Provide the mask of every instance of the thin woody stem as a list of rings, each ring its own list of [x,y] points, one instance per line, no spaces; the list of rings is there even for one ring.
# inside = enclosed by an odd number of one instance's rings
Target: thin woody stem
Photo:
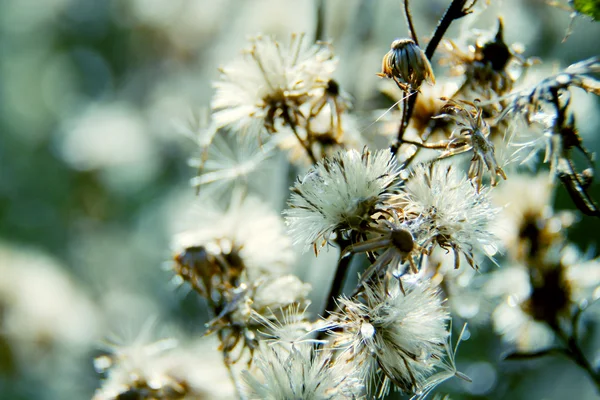
[[[242,400],[246,400],[246,396],[244,395],[244,391],[242,390],[241,385],[235,374],[232,367],[232,363],[230,358],[229,353],[224,350],[222,352],[223,359],[223,363],[227,370],[229,377],[233,384],[238,398]],[[218,336],[219,340],[222,345],[224,342],[223,331],[219,329]]]
[[[336,311],[336,300],[342,293],[350,263],[352,259],[352,254],[342,254],[343,250],[351,244],[351,241],[339,238],[336,242],[340,249],[340,255],[334,276],[326,301],[324,310],[322,316],[329,312],[330,313]]]
[[[302,146],[305,150],[310,159],[313,164],[317,164],[317,160],[309,144],[306,143],[299,135],[297,131],[296,123],[292,119],[289,114],[289,111],[287,107],[284,107],[282,115],[285,122],[289,125],[297,139]]]
[[[450,25],[455,20],[463,17],[469,13],[469,9],[476,3],[472,1],[470,5],[465,9],[468,0],[453,0],[447,9],[443,17],[438,23],[431,39],[426,48],[425,53],[426,57],[431,61],[434,54],[438,46]],[[399,128],[396,142],[390,147],[391,153],[396,154],[400,146],[403,142],[403,137],[413,112],[418,94],[418,92],[409,99],[405,123],[401,124]]]
[[[417,142],[409,140],[403,140],[403,143],[414,145],[418,147],[422,147],[423,148],[441,150],[446,149],[447,145],[448,144],[444,142],[440,143],[430,143],[432,144],[421,142]]]
[[[404,0],[404,9],[411,38],[418,46],[419,44],[417,34],[413,24],[412,17],[409,6],[409,0]]]
[[[316,17],[315,38],[315,42],[324,40],[325,10],[325,0],[316,0]]]

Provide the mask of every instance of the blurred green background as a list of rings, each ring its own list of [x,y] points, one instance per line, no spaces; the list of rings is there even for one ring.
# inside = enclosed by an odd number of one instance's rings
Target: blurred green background
[[[286,39],[291,32],[315,32],[315,5],[314,1],[246,0],[0,0],[0,399],[87,399],[100,384],[91,364],[103,338],[113,332],[132,332],[153,315],[166,327],[189,336],[202,334],[206,313],[200,300],[170,284],[171,274],[162,267],[170,257],[169,242],[187,208],[196,201],[187,181],[195,174],[186,161],[199,152],[193,141],[178,132],[177,126],[209,104],[218,67],[238,55],[248,37],[260,32]],[[456,399],[533,399],[594,398],[595,391],[583,373],[563,359],[549,358],[523,363],[500,362],[502,347],[489,328],[481,327],[460,347],[459,368],[474,379],[473,385],[455,381],[443,387]],[[353,97],[358,111],[373,109],[381,60],[393,39],[407,35],[400,0],[326,0],[325,36],[332,42],[340,61],[337,78]],[[550,69],[600,54],[600,26],[587,19],[578,17],[569,41],[561,43],[569,22],[569,12],[532,0],[495,1],[480,17],[465,19],[451,28],[450,38],[465,30],[491,28],[498,14],[504,16],[506,41],[524,43],[526,56],[539,56]],[[573,101],[585,144],[596,153],[599,149],[600,99],[578,94]],[[413,15],[420,36],[429,35],[449,0],[414,0]],[[596,244],[599,236],[597,219],[583,218],[568,235],[584,249]],[[288,175],[275,187],[269,187],[265,197],[275,208],[284,208]],[[591,324],[589,339],[584,345],[590,355],[600,344]],[[573,208],[567,194],[560,188],[557,194],[557,208]],[[328,272],[313,273],[301,267],[301,276],[310,281]],[[315,284],[315,302],[322,301],[323,283]],[[302,256],[299,266],[316,264],[311,254]],[[600,199],[600,184],[591,190]],[[335,260],[334,254],[320,264]]]

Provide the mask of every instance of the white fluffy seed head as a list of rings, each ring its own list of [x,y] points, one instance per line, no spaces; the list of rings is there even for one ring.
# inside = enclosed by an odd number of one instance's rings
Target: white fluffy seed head
[[[379,209],[397,186],[400,169],[393,155],[387,150],[380,150],[372,153],[365,148],[362,153],[355,150],[342,151],[317,163],[303,178],[299,179],[293,188],[289,204],[290,208],[284,211],[287,225],[295,243],[305,244],[306,248],[313,246],[317,249],[321,247],[338,233],[347,234],[351,229],[358,230],[369,223],[372,214]]]
[[[376,386],[380,386],[379,395],[385,393],[390,382],[397,388],[405,392],[417,392],[440,365],[444,354],[444,345],[448,336],[447,324],[449,317],[438,290],[428,281],[410,283],[403,280],[403,286],[391,285],[387,287],[382,283],[367,287],[365,303],[360,303],[347,299],[340,299],[345,311],[339,325],[342,331],[334,334],[334,346],[344,349],[349,357],[363,364],[364,378],[368,380],[382,375],[372,369],[381,370],[384,376],[382,385],[371,382],[371,391],[376,390]]]
[[[233,201],[228,210],[222,211],[215,207],[206,207],[200,210],[198,216],[190,221],[190,229],[175,236],[172,247],[175,254],[179,254],[189,248],[201,247],[213,255],[237,253],[245,266],[248,277],[251,281],[265,274],[274,275],[281,275],[288,271],[295,258],[290,239],[285,233],[283,222],[280,217],[258,198],[250,197],[240,201]]]
[[[314,91],[325,86],[331,77],[337,62],[328,46],[306,44],[303,34],[293,34],[289,46],[282,45],[270,36],[259,36],[251,39],[251,46],[244,52],[243,56],[222,68],[220,80],[214,83],[216,91],[212,101],[213,118],[218,127],[231,127],[237,131],[244,132],[255,127],[261,129],[269,117],[269,113],[284,107],[297,107],[310,99]]]
[[[399,202],[405,211],[422,217],[424,221],[423,226],[429,226],[428,236],[435,242],[446,248],[454,248],[472,258],[474,251],[481,251],[490,256],[496,253],[496,238],[487,227],[497,214],[499,210],[491,205],[489,198],[488,190],[482,189],[478,192],[471,184],[465,176],[451,166],[438,162],[427,164],[421,164],[415,167],[403,188],[403,192],[399,196]]]
[[[297,399],[308,400],[338,400],[351,398],[356,399],[361,397],[363,387],[355,372],[350,369],[351,365],[337,365],[331,361],[331,353],[326,351],[315,351],[311,343],[304,343],[287,348],[278,345],[270,346],[261,346],[260,351],[256,358],[256,364],[264,379],[259,380],[248,371],[243,371],[243,378],[246,384],[248,398],[264,400]]]

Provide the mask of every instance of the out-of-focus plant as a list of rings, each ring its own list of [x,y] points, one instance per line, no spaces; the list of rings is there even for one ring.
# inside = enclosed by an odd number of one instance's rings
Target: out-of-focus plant
[[[81,398],[96,388],[93,399],[311,399],[424,398],[438,390],[461,394],[508,396],[509,381],[494,371],[540,367],[542,361],[570,363],[588,386],[600,388],[593,331],[595,301],[600,295],[600,260],[594,250],[580,250],[572,233],[597,221],[600,211],[596,198],[594,137],[584,135],[593,129],[600,86],[600,59],[577,53],[584,41],[576,37],[581,25],[598,19],[597,1],[528,2],[460,0],[391,3],[315,1],[315,15],[301,15],[302,2],[118,1],[57,0],[37,3],[32,0],[0,4],[0,78],[0,163],[0,197],[3,238],[47,248],[41,252],[13,245],[0,246],[0,398]],[[535,11],[556,10],[545,3],[561,6],[579,23],[566,41],[567,65],[551,66],[558,56],[533,43],[556,44],[572,28],[538,19],[522,22]],[[108,330],[119,331],[137,319],[146,320],[150,310],[160,312],[160,324],[147,323],[139,334],[112,336],[100,351],[95,341]],[[173,119],[183,121],[189,104],[201,105],[188,124],[178,124],[183,135],[171,135]],[[173,188],[178,176],[194,172],[188,198]],[[541,36],[529,41],[539,58],[512,40],[524,34]],[[238,57],[229,61],[234,45],[249,32],[253,34]],[[428,13],[440,20],[429,36],[420,35]],[[147,268],[171,251],[166,274]],[[180,152],[190,138],[194,146],[187,171]],[[504,16],[493,15],[488,32],[473,29],[498,8]],[[396,3],[403,5],[407,36],[395,39],[402,17]],[[469,345],[494,341],[473,351],[480,361],[469,360]],[[101,382],[89,378],[92,357]]]

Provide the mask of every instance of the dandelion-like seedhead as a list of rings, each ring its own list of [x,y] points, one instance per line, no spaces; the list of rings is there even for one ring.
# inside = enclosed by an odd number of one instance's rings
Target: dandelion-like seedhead
[[[94,364],[96,371],[105,375],[101,387],[94,393],[93,400],[118,400],[131,398],[173,400],[228,399],[234,394],[233,386],[228,380],[225,366],[214,364],[220,362],[218,353],[214,348],[214,343],[205,339],[183,345],[173,338],[166,338],[155,341],[148,340],[155,327],[153,323],[148,323],[136,338],[130,343],[117,342],[108,344],[107,353],[96,358]]]
[[[483,289],[488,297],[500,299],[499,303],[491,315],[493,326],[497,333],[501,335],[504,341],[513,345],[519,350],[533,352],[550,347],[554,340],[554,334],[545,322],[536,320],[526,311],[526,304],[532,293],[529,273],[526,268],[519,266],[513,266],[496,271],[489,275],[486,283]]]
[[[375,377],[375,382],[369,382],[371,391],[379,390],[379,398],[386,392],[390,383],[403,392],[410,393],[418,392],[436,368],[441,365],[443,354],[443,346],[448,336],[447,324],[449,316],[438,290],[427,281],[418,282],[405,280],[399,280],[387,286],[382,282],[365,287],[365,302],[360,302],[346,298],[340,298],[340,304],[343,310],[338,321],[332,323],[334,346],[344,352],[348,358],[361,365],[364,379],[368,381],[370,377]],[[377,389],[377,378],[381,372],[384,376],[383,384]]]
[[[234,189],[241,186],[248,186],[253,175],[264,169],[266,162],[274,153],[275,144],[270,140],[262,144],[248,136],[242,136],[229,132],[218,131],[211,139],[211,143],[202,149],[200,157],[189,160],[189,164],[198,170],[197,176],[191,179],[190,184],[198,188],[198,192],[208,197],[209,194],[217,197],[223,193],[227,194]]]
[[[300,243],[308,247],[313,246],[316,251],[334,238],[334,234],[349,235],[352,230],[361,231],[372,221],[371,216],[378,210],[385,207],[384,203],[397,187],[400,168],[391,152],[384,150],[371,152],[365,148],[361,154],[355,150],[343,151],[318,163],[302,178],[298,180],[293,188],[288,210],[284,211],[286,222],[295,243]]]
[[[496,271],[488,276],[484,290],[489,297],[501,299],[492,315],[495,330],[501,335],[506,342],[515,346],[519,351],[532,352],[548,348],[554,343],[556,334],[555,327],[569,324],[575,314],[582,312],[591,302],[598,298],[598,287],[600,287],[600,275],[598,271],[598,259],[585,259],[574,246],[569,245],[558,250],[549,253],[542,250],[543,256],[527,260],[527,264],[519,264]],[[578,330],[574,325],[571,329]]]
[[[451,166],[438,162],[427,164],[420,164],[413,169],[401,192],[396,199],[406,212],[419,217],[424,221],[420,225],[428,230],[422,235],[428,238],[419,245],[429,251],[435,243],[445,249],[454,251],[458,262],[460,252],[466,257],[470,265],[474,266],[474,254],[479,251],[491,256],[496,252],[495,245],[496,238],[487,227],[496,216],[499,210],[491,205],[487,189],[483,189],[478,192],[460,172]]]
[[[265,321],[272,321],[277,320],[281,317],[286,316],[291,320],[298,320],[292,314],[304,315],[300,310],[304,309],[303,305],[307,305],[305,300],[311,289],[310,285],[302,282],[295,275],[284,275],[277,277],[273,277],[256,282],[253,286],[242,285],[236,290],[232,292],[232,296],[228,299],[227,310],[225,310],[210,323],[214,326],[218,326],[222,324],[228,324],[241,327],[248,327],[257,328],[257,321],[265,326]]]
[[[332,353],[325,350],[320,351],[316,350],[308,343],[292,345],[290,349],[277,345],[267,346],[261,346],[260,353],[256,358],[256,364],[262,375],[262,379],[259,379],[246,370],[243,375],[247,388],[247,394],[250,399],[263,400],[297,399],[310,400],[329,400],[358,399],[362,398],[363,385],[360,380],[356,378],[356,371],[352,370],[352,364],[341,365],[333,364]]]
[[[303,34],[293,34],[287,47],[268,36],[261,36],[251,39],[251,47],[246,50],[241,58],[222,68],[220,80],[214,84],[216,91],[212,101],[213,118],[218,128],[227,126],[238,132],[262,132],[265,128],[272,133],[275,129],[275,123],[278,118],[293,119],[300,113],[299,108],[302,104],[310,100],[317,90],[326,87],[336,66],[336,61],[327,45],[307,45]]]
[[[194,227],[175,236],[172,247],[177,259],[193,261],[196,256],[217,262],[216,268],[221,270],[223,258],[231,260],[244,269],[244,273],[248,275],[250,280],[254,280],[264,274],[272,274],[279,275],[286,272],[292,264],[295,258],[291,245],[291,240],[286,234],[282,219],[264,203],[256,197],[249,197],[239,201],[234,201],[226,211],[221,211],[216,208],[198,210],[198,218],[189,222]]]
[[[329,44],[306,40],[305,34],[294,34],[286,45],[269,36],[255,36],[239,58],[225,65],[214,85],[210,119],[197,120],[187,129],[201,148],[200,158],[190,161],[199,170],[192,183],[204,197],[214,197],[173,241],[175,283],[186,284],[204,300],[210,316],[205,333],[219,342],[220,356],[240,399],[331,400],[384,398],[392,388],[420,400],[428,396],[438,384],[453,377],[468,378],[457,370],[452,344],[450,311],[480,324],[491,322],[494,329],[523,355],[557,345],[598,383],[598,375],[579,348],[578,322],[583,310],[600,295],[599,258],[583,257],[569,245],[563,230],[574,222],[573,214],[552,212],[552,179],[516,176],[505,188],[493,189],[510,171],[507,166],[530,148],[529,162],[543,144],[551,172],[559,178],[581,211],[592,216],[600,213],[589,193],[593,177],[593,155],[583,145],[570,104],[570,88],[577,87],[599,96],[600,63],[596,57],[576,64],[522,92],[511,92],[533,60],[521,58],[522,48],[505,43],[503,22],[487,39],[473,30],[465,48],[448,41],[446,63],[459,78],[436,85],[430,60],[451,24],[472,12],[477,1],[452,1],[430,39],[425,53],[419,46],[408,3],[404,6],[412,39],[396,39],[383,59],[379,76],[396,91],[386,94],[396,102],[368,126],[361,128],[359,117],[371,101],[365,101],[363,87],[352,87],[360,113],[352,113],[352,100],[333,76],[337,63]],[[107,377],[95,397],[99,400],[131,398],[195,400],[205,396],[191,371],[197,370],[182,351],[167,347],[168,341],[148,345],[139,341],[133,346],[112,349],[112,354],[98,358],[95,366]],[[327,243],[339,246],[341,253],[318,322],[307,315],[311,286],[289,272],[294,260],[293,243],[318,253]],[[285,150],[291,162],[308,168],[294,183],[283,218],[254,196],[249,177],[277,150]],[[486,255],[496,264],[497,244],[503,244],[511,265],[487,274],[487,264],[477,265]],[[374,149],[385,141],[389,145],[389,127],[378,137],[368,137],[370,128],[382,120],[393,128],[394,140],[387,150]],[[354,291],[344,294],[346,277],[361,260],[364,265]],[[290,168],[272,168],[273,178],[288,180]],[[577,151],[589,165],[579,170],[573,158]],[[316,36],[322,37],[323,20],[318,20]],[[225,209],[211,205],[222,200],[231,204]],[[429,150],[440,151],[432,162]],[[268,199],[275,205],[286,196]],[[459,269],[461,261],[473,267]]]

